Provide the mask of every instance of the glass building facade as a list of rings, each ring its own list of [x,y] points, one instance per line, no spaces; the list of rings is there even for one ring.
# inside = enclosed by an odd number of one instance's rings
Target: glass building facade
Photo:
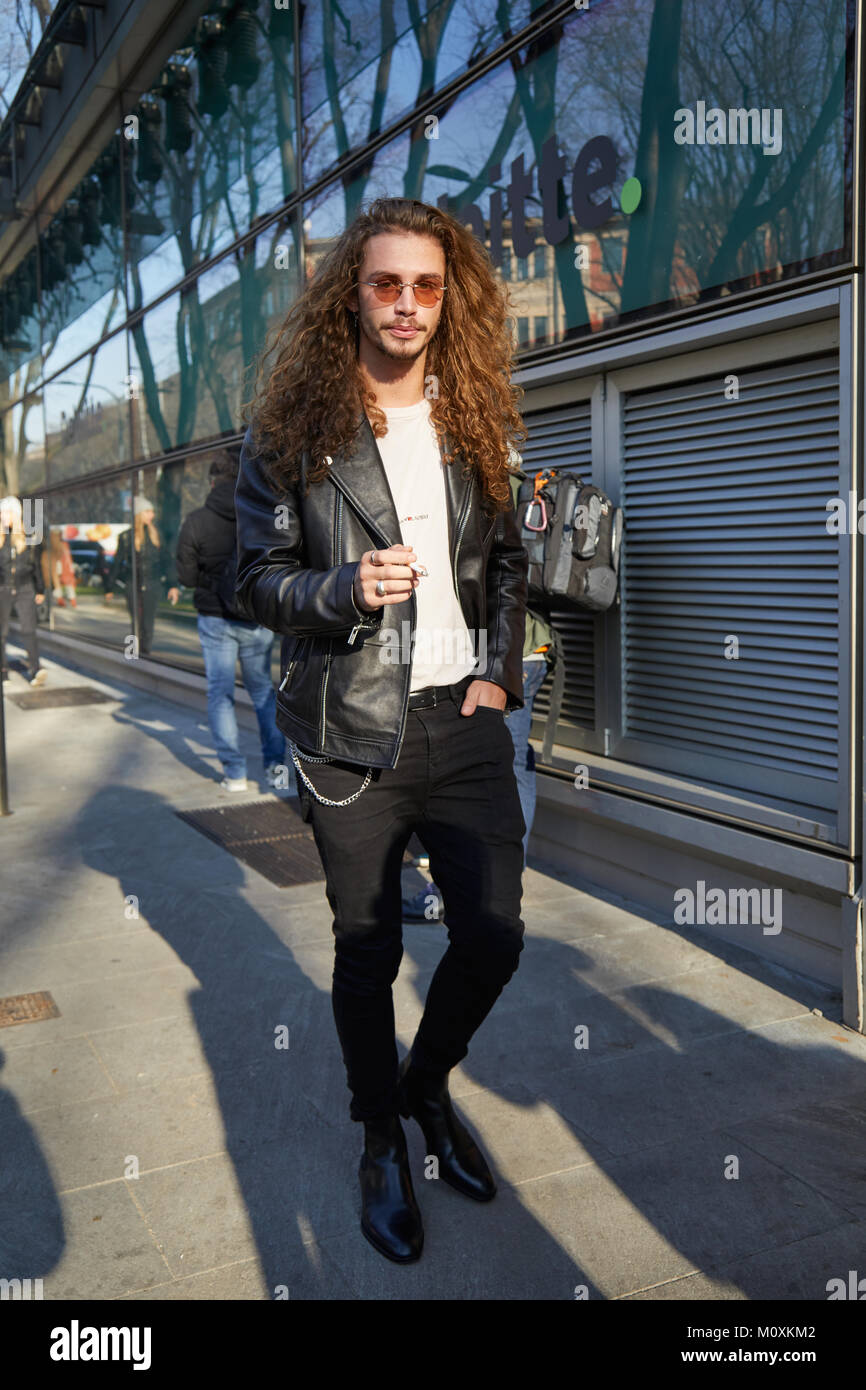
[[[182,7],[185,28],[152,37],[159,68],[117,92],[101,149],[0,235],[0,465],[4,491],[44,500],[50,628],[88,643],[121,647],[134,630],[144,657],[202,671],[191,593],[170,605],[175,541],[184,515],[204,502],[212,458],[239,446],[253,360],[343,227],[376,195],[405,195],[445,207],[473,227],[509,290],[529,434],[525,466],[581,465],[626,509],[622,602],[612,615],[556,612],[568,659],[566,690],[546,771],[561,808],[571,796],[574,765],[585,765],[599,796],[672,808],[852,862],[859,852],[861,779],[855,537],[827,529],[825,499],[858,489],[860,201],[859,33],[853,2],[780,0],[593,0],[568,5],[515,0],[442,0],[438,3],[228,0]],[[125,541],[139,493],[154,503],[156,609],[146,622],[136,601],[141,550]],[[18,134],[8,119],[0,133],[0,176],[10,177]],[[803,961],[816,973],[835,973],[818,951]],[[540,737],[549,705],[548,684],[537,700]]]

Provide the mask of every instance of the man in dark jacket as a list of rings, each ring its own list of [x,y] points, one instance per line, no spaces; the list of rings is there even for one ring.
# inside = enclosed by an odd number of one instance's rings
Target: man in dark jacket
[[[211,491],[204,504],[186,517],[179,533],[176,556],[178,582],[194,589],[193,599],[198,615],[198,629],[204,657],[208,684],[208,716],[213,739],[226,775],[220,785],[229,791],[247,791],[246,762],[241,750],[234,704],[236,663],[240,658],[242,679],[257,714],[265,773],[270,785],[286,784],[285,741],[275,722],[275,694],[270,672],[273,632],[248,620],[220,595],[226,593],[226,571],[232,588],[236,540],[234,495],[238,461],[225,451],[210,466]]]

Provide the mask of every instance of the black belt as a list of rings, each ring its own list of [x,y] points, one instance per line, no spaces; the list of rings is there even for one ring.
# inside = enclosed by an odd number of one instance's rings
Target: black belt
[[[430,708],[449,699],[455,700],[464,693],[475,676],[470,675],[451,685],[428,686],[411,693],[408,702],[408,709]]]

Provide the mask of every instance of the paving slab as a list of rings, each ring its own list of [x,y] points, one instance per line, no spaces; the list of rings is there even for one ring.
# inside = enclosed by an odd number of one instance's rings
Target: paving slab
[[[585,1270],[590,1296],[617,1298],[654,1281],[664,1269],[671,1277],[778,1243],[787,1245],[794,1238],[836,1227],[847,1220],[844,1210],[758,1155],[744,1153],[730,1133],[719,1129],[692,1142],[661,1146],[626,1159],[617,1159],[521,1184],[520,1199],[542,1224],[561,1230],[565,1248]],[[739,1177],[728,1177],[731,1155],[740,1158]]]
[[[490,1203],[482,1204],[467,1199],[438,1180],[414,1184],[425,1229],[423,1258],[413,1264],[400,1267],[382,1258],[361,1235],[352,1232],[322,1242],[324,1250],[342,1272],[359,1299],[424,1301],[449,1300],[494,1301],[571,1299],[582,1272],[556,1236],[527,1212],[516,1190],[507,1188]]]
[[[65,1041],[35,1042],[29,1046],[25,1043],[2,1054],[2,1083],[21,1098],[21,1114],[54,1108],[69,1101],[82,1102],[116,1094],[116,1088],[88,1037],[82,1035]],[[33,1025],[33,1032],[37,1033],[38,1025]]]
[[[166,1279],[168,1270],[123,1181],[63,1193],[29,1207],[17,1233],[6,1228],[0,1247],[0,1277],[42,1277],[44,1300],[114,1299],[141,1285]]]
[[[654,1286],[627,1296],[632,1299],[673,1300],[828,1301],[829,1292],[839,1289],[829,1281],[841,1279],[849,1287],[851,1270],[861,1279],[866,1271],[866,1222],[847,1222],[783,1246],[777,1245],[722,1267],[716,1266],[672,1282]],[[785,1323],[808,1324],[808,1318],[793,1307],[785,1318]],[[778,1315],[768,1312],[767,1325],[778,1325]],[[772,1346],[772,1342],[762,1342],[763,1347]]]
[[[785,1110],[807,1097],[817,1098],[863,1090],[866,1041],[861,1035],[840,1032],[835,1024],[811,1014],[748,1031],[728,1032],[696,1040],[687,1051],[659,1049],[612,1063],[585,1058],[582,1082],[573,1069],[551,1075],[542,1091],[543,1097],[618,1154],[699,1130]]]
[[[737,1140],[803,1180],[858,1219],[866,1219],[866,1090],[859,1090],[833,1101],[820,1100],[768,1118],[760,1118],[729,1128]]]
[[[199,1162],[175,1165],[143,1175],[136,1184],[136,1201],[174,1277],[201,1272],[226,1264],[227,1260],[257,1256],[269,1289],[284,1285],[299,1292],[297,1279],[303,1280],[309,1262],[307,1246],[357,1230],[359,1205],[348,1177],[356,1161],[354,1154],[343,1153],[335,1142],[327,1143],[326,1125],[307,1108],[302,1115],[299,1108],[294,1132],[287,1143],[261,1143],[253,1153],[217,1155]],[[316,1167],[303,1162],[302,1145],[317,1144]],[[206,1194],[206,1220],[202,1219],[202,1191]]]
[[[90,980],[69,984],[57,982],[51,991],[61,1015],[35,1024],[22,1024],[4,1028],[0,1034],[0,1047],[11,1050],[18,1046],[36,1045],[36,1037],[46,1042],[80,1036],[92,1030],[134,1020],[145,1020],[178,1015],[186,1010],[190,991],[198,986],[196,977],[186,966],[176,965],[129,977],[129,983],[121,990],[112,980]]]
[[[364,1130],[348,1118],[349,1094],[332,1013],[333,933],[322,879],[281,890],[178,818],[176,810],[229,804],[200,714],[115,681],[106,684],[48,661],[52,683],[104,685],[115,698],[107,705],[26,713],[7,703],[13,814],[0,825],[4,858],[16,866],[0,905],[0,970],[4,994],[48,987],[61,1016],[0,1030],[0,1277],[45,1277],[45,1296],[105,1299],[572,1299],[584,1288],[592,1299],[822,1299],[827,1278],[862,1266],[866,1220],[866,1038],[842,1027],[838,992],[778,967],[742,947],[606,892],[592,892],[580,877],[533,859],[524,875],[525,948],[516,973],[449,1079],[454,1104],[487,1153],[500,1189],[494,1203],[478,1205],[425,1175],[424,1135],[412,1120],[404,1126],[427,1237],[422,1261],[404,1268],[384,1260],[360,1235],[359,1161]],[[394,1001],[399,1055],[412,1043],[429,983],[449,940],[443,923],[407,923]],[[403,888],[414,893],[430,876],[406,865]],[[251,772],[259,766],[256,737],[243,733]],[[246,800],[274,794],[252,784]],[[733,1158],[740,1177],[723,1176]]]

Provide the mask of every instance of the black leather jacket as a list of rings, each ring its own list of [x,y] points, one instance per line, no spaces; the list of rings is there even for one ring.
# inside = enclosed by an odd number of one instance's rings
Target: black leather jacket
[[[13,591],[33,586],[35,594],[44,594],[45,588],[41,560],[43,548],[41,543],[37,545],[27,544],[20,553],[14,549],[10,532],[3,527],[0,531],[0,587],[10,587]]]
[[[417,617],[415,596],[364,615],[355,604],[352,582],[364,551],[400,544],[402,534],[376,439],[364,415],[352,457],[333,456],[327,477],[304,496],[305,479],[279,496],[269,485],[247,430],[241,453],[235,500],[238,541],[237,598],[252,620],[283,636],[276,719],[279,728],[302,749],[373,767],[395,767],[405,731],[411,670],[410,645]],[[498,683],[507,693],[506,712],[523,706],[522,663],[528,564],[512,508],[493,517],[481,509],[481,490],[475,473],[465,479],[459,456],[444,469],[452,566],[458,598],[469,632],[487,631],[486,664],[477,677]],[[387,630],[400,634],[400,661],[380,661],[382,642],[395,642]]]

